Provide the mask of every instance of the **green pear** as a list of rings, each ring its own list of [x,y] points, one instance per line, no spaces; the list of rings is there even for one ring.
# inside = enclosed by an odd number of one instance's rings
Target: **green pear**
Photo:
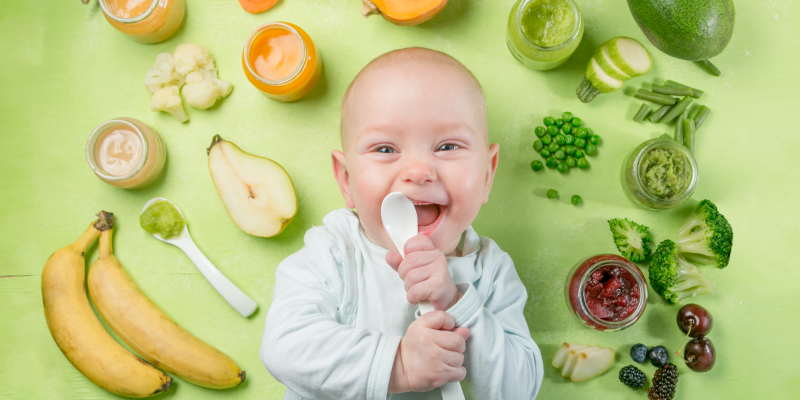
[[[230,217],[239,228],[249,234],[261,237],[271,237],[277,235],[289,224],[296,214],[298,206],[295,190],[289,175],[279,164],[271,160],[246,153],[233,143],[223,140],[219,135],[215,135],[207,152],[209,169],[213,183]]]

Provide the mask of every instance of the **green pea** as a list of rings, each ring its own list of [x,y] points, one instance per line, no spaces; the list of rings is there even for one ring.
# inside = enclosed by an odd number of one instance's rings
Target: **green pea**
[[[594,155],[596,152],[596,147],[592,144],[587,144],[585,149],[585,153],[588,155]]]
[[[582,125],[582,121],[580,118],[574,117],[571,122],[571,124],[575,127],[579,127]]]
[[[564,121],[560,118],[555,120],[555,126],[559,127],[559,128],[563,126],[564,125]]]
[[[538,152],[542,150],[543,147],[544,149],[544,145],[541,140],[536,140],[533,144],[533,149]]]
[[[588,136],[590,136],[594,134],[593,130],[592,129],[587,127],[588,128],[585,128],[587,135]]]
[[[568,165],[564,162],[563,161],[558,163],[556,168],[560,173],[564,173],[568,171],[569,169]]]
[[[562,114],[562,119],[565,121],[570,121],[573,119],[573,115],[572,113],[567,111]]]
[[[541,138],[542,137],[546,134],[546,128],[542,126],[539,126],[535,128],[535,132],[536,136]]]
[[[587,160],[585,159],[587,158],[580,158],[579,160],[578,158],[577,164],[578,168],[584,169],[588,168],[589,165]]]
[[[582,150],[578,149],[576,149],[574,155],[577,159],[584,157],[584,152]]]
[[[566,160],[567,165],[571,168],[572,168],[576,167],[577,163],[577,159],[576,158],[572,156],[568,156]]]
[[[557,162],[554,157],[550,156],[548,157],[547,157],[545,162],[548,168],[555,168]]]
[[[552,125],[548,126],[547,125],[546,132],[551,136],[555,136],[557,133],[558,135],[558,128]]]
[[[571,198],[571,203],[574,205],[578,205],[580,204],[582,200],[580,196],[578,195],[573,195]]]
[[[554,157],[558,160],[563,160],[566,158],[566,154],[564,150],[559,150],[554,153]]]
[[[551,117],[545,117],[543,120],[544,124],[547,126],[551,126],[555,124],[555,120]]]
[[[566,145],[570,145],[574,143],[575,139],[576,138],[572,135],[566,135],[565,138],[565,143]]]
[[[556,142],[553,142],[549,144],[547,148],[551,153],[558,151],[560,147]]]
[[[546,194],[548,198],[553,199],[559,198],[558,197],[558,191],[557,191],[553,189],[549,189]]]
[[[575,140],[574,146],[582,149],[583,148],[586,146],[586,140],[582,138],[579,138]]]
[[[546,148],[544,148],[540,150],[540,155],[544,158],[550,157],[551,156],[551,152]]]
[[[573,128],[572,125],[568,124],[564,124],[561,128],[562,132],[566,134],[569,134],[573,132]]]
[[[566,145],[564,149],[567,154],[570,155],[574,155],[577,149],[573,146],[569,145]]]
[[[544,164],[540,161],[539,160],[535,160],[531,162],[531,167],[533,171],[540,171],[544,168]]]
[[[587,136],[587,132],[585,128],[579,128],[575,130],[575,136],[578,138],[586,138]]]
[[[600,139],[601,138],[597,135],[591,135],[589,139],[589,142],[594,145],[596,145],[599,143]]]
[[[564,145],[565,143],[565,137],[563,134],[559,134],[555,136],[554,141],[559,145]]]
[[[548,135],[546,135],[542,137],[541,140],[544,145],[549,145],[553,140],[552,136]]]

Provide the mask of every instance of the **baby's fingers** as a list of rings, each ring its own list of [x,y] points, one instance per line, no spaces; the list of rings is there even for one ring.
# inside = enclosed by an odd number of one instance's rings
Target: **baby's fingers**
[[[433,333],[432,337],[435,344],[439,347],[449,352],[463,353],[466,348],[465,340],[462,334],[451,331],[439,331]]]
[[[434,311],[422,315],[416,322],[425,328],[437,330],[451,331],[455,326],[455,320],[451,315],[443,311]],[[437,333],[436,331],[431,333]]]
[[[403,257],[398,253],[389,251],[391,252],[386,253],[385,259],[388,265],[396,271],[398,271],[400,265],[403,261]]]

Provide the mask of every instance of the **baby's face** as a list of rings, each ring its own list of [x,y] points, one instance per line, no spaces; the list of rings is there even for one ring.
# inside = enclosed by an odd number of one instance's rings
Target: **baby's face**
[[[348,100],[343,146],[344,154],[333,151],[334,171],[348,207],[356,209],[367,237],[376,244],[391,250],[397,250],[382,225],[380,209],[384,197],[392,192],[403,192],[415,205],[418,217],[418,231],[428,236],[437,248],[447,254],[453,254],[462,233],[473,221],[482,205],[487,201],[497,163],[498,144],[489,145],[485,112],[478,85],[466,73],[451,66],[406,63],[396,66],[386,66],[363,73]]]

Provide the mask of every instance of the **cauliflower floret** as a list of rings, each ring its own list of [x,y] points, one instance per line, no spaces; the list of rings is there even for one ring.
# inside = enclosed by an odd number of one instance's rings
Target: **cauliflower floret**
[[[147,72],[144,83],[148,91],[154,93],[159,89],[169,86],[175,86],[180,87],[184,82],[185,77],[176,71],[174,66],[172,54],[168,53],[162,53],[157,56],[155,63]]]
[[[215,66],[214,61],[207,50],[201,46],[195,44],[188,43],[178,45],[173,55],[173,62],[176,71],[185,76],[196,70],[214,70]]]
[[[171,114],[182,123],[188,120],[183,108],[178,86],[168,86],[159,89],[153,94],[150,105],[151,111],[164,111]]]
[[[231,83],[217,79],[216,74],[216,70],[202,70],[191,72],[186,78],[186,84],[182,90],[183,95],[189,105],[199,109],[206,109],[212,106],[216,102],[217,98],[225,97],[231,92],[232,88]]]

